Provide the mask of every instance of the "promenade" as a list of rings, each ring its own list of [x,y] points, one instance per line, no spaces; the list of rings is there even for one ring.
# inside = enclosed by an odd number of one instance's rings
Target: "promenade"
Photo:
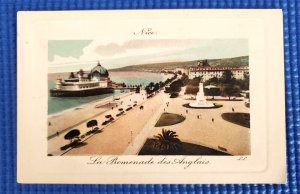
[[[245,107],[244,101],[228,101],[224,98],[216,97],[215,102],[223,105],[223,107],[214,109],[197,109],[187,108],[182,105],[192,102],[192,100],[187,100],[182,91],[178,98],[170,98],[169,95],[161,91],[152,98],[147,99],[144,89],[140,94],[133,93],[125,95],[117,102],[111,104],[114,108],[112,111],[111,107],[102,107],[98,108],[97,103],[90,105],[86,111],[90,111],[97,114],[90,118],[98,120],[98,126],[102,132],[93,134],[82,140],[83,142],[82,146],[77,147],[70,150],[63,151],[59,149],[70,142],[63,138],[66,132],[64,132],[58,136],[48,140],[48,154],[57,155],[137,155],[147,139],[161,133],[162,128],[176,131],[181,141],[204,146],[218,150],[221,147],[226,149],[229,154],[236,155],[246,155],[251,154],[250,147],[250,129],[227,121],[221,118],[222,113],[228,113],[232,112],[232,107],[237,112],[249,113],[249,108]],[[181,114],[187,118],[181,123],[174,125],[162,127],[154,127],[160,116],[164,111],[170,113]],[[82,135],[91,129],[86,127],[86,122],[85,120],[72,127],[80,130]],[[121,108],[126,109],[129,105],[132,106],[135,101],[138,105],[129,111],[125,111],[125,114],[117,117],[118,109]],[[105,121],[106,114],[111,114],[116,120],[104,126],[100,125]],[[165,106],[168,101],[170,106]],[[142,105],[144,109],[138,108]],[[76,119],[81,116],[77,115]],[[118,108],[115,107],[118,103]]]
[[[109,125],[105,127],[101,133],[93,135],[93,136],[85,141],[86,145],[78,148],[72,149],[64,155],[119,155],[124,153],[129,154],[136,154],[143,145],[147,137],[153,128],[152,124],[155,124],[163,110],[162,107],[165,102],[162,97],[162,93],[160,93],[155,96],[142,102],[145,109],[141,110],[137,107],[127,112],[115,121]],[[136,94],[137,97],[140,94]],[[151,124],[149,127],[149,122]]]

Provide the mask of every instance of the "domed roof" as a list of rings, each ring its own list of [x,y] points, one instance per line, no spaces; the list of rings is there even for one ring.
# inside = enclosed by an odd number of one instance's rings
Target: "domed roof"
[[[103,68],[99,62],[98,62],[97,66],[96,66],[92,69],[90,73],[93,74],[95,72],[97,72],[101,75],[99,76],[103,76],[108,77],[109,75],[108,71],[104,67]]]

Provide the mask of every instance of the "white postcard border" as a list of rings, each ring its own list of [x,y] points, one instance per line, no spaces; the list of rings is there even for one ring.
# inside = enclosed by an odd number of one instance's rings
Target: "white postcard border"
[[[140,10],[138,11],[84,11],[62,12],[18,12],[18,19],[18,160],[18,182],[25,183],[285,183],[285,137],[284,92],[283,48],[282,15],[280,10],[150,10]],[[122,36],[131,36],[133,32],[141,27],[151,27],[158,32],[156,36],[146,38],[162,39],[167,38],[245,38],[249,39],[251,109],[251,155],[245,160],[237,160],[241,157],[231,156],[202,156],[201,160],[210,160],[210,165],[192,165],[185,169],[182,164],[164,165],[89,165],[90,156],[55,157],[47,157],[47,89],[47,46],[48,40],[79,39],[99,39],[99,31],[105,37],[118,37],[119,32],[114,29],[117,25],[122,31]],[[148,160],[151,156],[119,156],[120,160]],[[195,161],[200,156],[188,156],[187,160]],[[180,159],[186,156],[166,156],[170,160],[176,158]],[[160,161],[164,156],[152,156],[156,162]],[[110,26],[110,30],[104,30],[104,26]],[[105,161],[110,156],[103,156]],[[198,25],[206,28],[197,28]]]

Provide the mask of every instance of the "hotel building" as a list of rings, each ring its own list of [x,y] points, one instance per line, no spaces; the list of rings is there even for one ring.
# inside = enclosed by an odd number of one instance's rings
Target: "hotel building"
[[[189,79],[192,79],[196,77],[202,77],[202,81],[204,82],[214,77],[218,78],[222,77],[224,72],[228,70],[232,72],[232,76],[236,79],[244,79],[245,75],[249,75],[249,70],[248,66],[210,66],[207,61],[208,60],[202,60],[197,62],[197,66],[186,67],[182,68],[176,68],[177,73],[179,71],[188,75]]]

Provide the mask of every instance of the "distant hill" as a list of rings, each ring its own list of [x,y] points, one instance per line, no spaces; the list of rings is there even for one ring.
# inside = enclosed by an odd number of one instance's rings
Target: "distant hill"
[[[126,66],[121,68],[113,69],[109,69],[109,71],[159,71],[163,69],[171,69],[181,67],[195,66],[197,64],[197,60],[192,60],[194,61],[174,62],[156,63],[146,64],[134,65]],[[242,56],[240,57],[231,58],[213,59],[208,59],[208,62],[210,66],[249,66],[249,57],[247,56]]]

